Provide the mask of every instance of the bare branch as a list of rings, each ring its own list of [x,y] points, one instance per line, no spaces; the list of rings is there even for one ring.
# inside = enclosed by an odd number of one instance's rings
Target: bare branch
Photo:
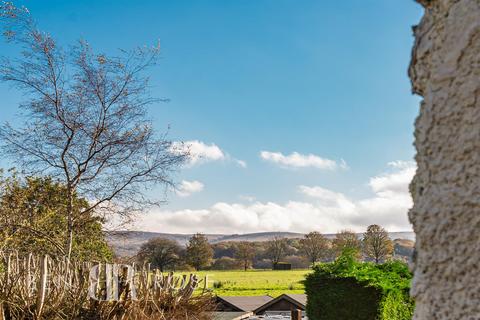
[[[0,63],[0,79],[25,93],[28,99],[21,105],[25,118],[25,124],[19,128],[14,128],[6,124],[0,128],[0,136],[4,152],[28,172],[38,172],[55,177],[67,187],[67,199],[77,192],[90,201],[90,206],[85,212],[97,211],[99,215],[115,212],[123,216],[140,211],[149,205],[161,203],[164,199],[152,199],[144,192],[156,185],[167,187],[173,186],[171,175],[184,162],[187,154],[171,153],[171,142],[167,140],[165,134],[157,135],[147,115],[147,106],[157,101],[150,96],[148,76],[144,73],[157,62],[160,46],[139,48],[131,51],[122,51],[119,56],[110,57],[103,54],[95,54],[86,41],[79,41],[77,45],[67,51],[59,47],[51,36],[38,30],[27,10],[4,2],[0,6],[0,25],[7,40],[20,46],[23,50],[20,59],[1,58]],[[73,218],[71,208],[67,208],[65,214],[69,220],[69,227],[73,228]]]

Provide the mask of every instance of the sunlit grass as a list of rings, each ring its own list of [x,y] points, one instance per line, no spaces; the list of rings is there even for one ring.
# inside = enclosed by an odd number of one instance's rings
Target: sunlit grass
[[[266,295],[277,296],[284,293],[304,293],[304,286],[302,282],[311,270],[295,270],[283,271],[261,270],[253,270],[249,271],[205,271],[195,272],[199,277],[203,278],[207,275],[208,283],[208,288],[212,290],[215,294],[231,296],[258,295]]]

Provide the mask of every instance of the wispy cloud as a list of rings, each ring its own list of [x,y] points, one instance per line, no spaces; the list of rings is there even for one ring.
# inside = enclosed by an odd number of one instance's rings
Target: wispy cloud
[[[273,163],[285,168],[305,168],[310,167],[325,170],[335,170],[339,168],[346,168],[348,167],[346,163],[343,159],[339,162],[312,154],[308,154],[304,155],[297,152],[294,152],[288,155],[285,155],[280,152],[260,151],[260,157],[265,161]]]
[[[326,189],[319,186],[315,186],[311,187],[301,185],[303,186],[299,186],[299,191],[303,194],[316,199],[318,204],[321,204],[322,206],[336,208],[342,208],[342,210],[346,212],[353,213],[355,209],[355,204],[344,195],[344,194]]]
[[[389,166],[393,168],[394,171],[370,178],[369,185],[374,192],[380,195],[387,196],[394,194],[399,194],[403,193],[408,194],[408,185],[412,179],[415,173],[416,169],[415,163],[409,162],[400,162],[398,161],[394,162],[390,162]]]
[[[238,198],[243,201],[249,202],[253,202],[255,201],[255,197],[254,197],[250,195],[239,195]]]
[[[188,165],[192,166],[204,162],[206,162],[222,160],[226,157],[224,153],[217,145],[213,144],[207,144],[203,142],[196,140],[180,142],[173,142],[171,150],[175,153],[188,153],[189,156]]]
[[[197,180],[191,181],[183,180],[180,184],[176,191],[177,195],[181,197],[187,197],[194,193],[201,192],[204,188],[204,184],[199,181],[195,181]]]
[[[172,142],[171,152],[178,154],[188,153],[189,157],[187,162],[187,166],[192,167],[204,163],[216,161],[232,161],[239,165],[240,167],[245,168],[247,167],[247,163],[245,161],[237,159],[231,156],[227,153],[223,151],[220,147],[213,143],[208,144],[198,140],[189,140],[191,141],[179,142]]]
[[[300,201],[287,201],[286,203],[260,202],[244,198],[245,203],[231,203],[219,202],[205,209],[189,209],[173,211],[153,211],[148,213],[139,225],[141,229],[152,231],[165,230],[180,233],[202,232],[217,233],[240,233],[266,231],[292,231],[305,232],[316,230],[321,232],[332,233],[344,228],[362,231],[370,224],[376,223],[382,225],[391,231],[403,231],[411,229],[407,216],[408,209],[413,205],[412,200],[408,191],[408,185],[414,174],[416,166],[412,162],[407,166],[400,167],[391,165],[388,171],[369,179],[368,184],[373,196],[355,200],[342,193],[319,186],[298,186],[298,191],[306,197]]]
[[[234,159],[234,160],[239,166],[243,168],[247,168],[247,164],[246,162],[242,160]]]

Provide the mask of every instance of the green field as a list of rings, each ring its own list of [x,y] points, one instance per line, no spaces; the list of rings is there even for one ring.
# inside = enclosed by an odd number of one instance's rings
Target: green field
[[[208,288],[212,290],[215,294],[233,296],[258,295],[264,295],[268,294],[272,296],[277,296],[283,293],[304,293],[304,286],[302,282],[305,278],[305,275],[312,270],[298,270],[282,271],[262,270],[240,271],[213,271],[205,271],[195,272],[202,278],[208,275]]]

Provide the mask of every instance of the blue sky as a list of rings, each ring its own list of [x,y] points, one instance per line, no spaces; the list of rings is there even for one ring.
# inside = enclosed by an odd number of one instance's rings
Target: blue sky
[[[238,233],[275,230],[333,232],[344,227],[360,231],[370,223],[381,223],[392,231],[411,229],[405,216],[411,201],[406,190],[414,171],[413,122],[418,110],[419,99],[411,94],[407,71],[413,39],[411,29],[420,19],[421,7],[413,1],[304,1],[264,0],[252,1],[60,1],[44,0],[18,2],[29,8],[43,30],[50,32],[62,45],[67,46],[80,38],[87,39],[98,52],[113,53],[118,49],[153,44],[160,38],[162,53],[160,64],[151,72],[154,97],[167,97],[171,101],[151,106],[150,113],[160,131],[171,125],[170,138],[176,141],[192,141],[203,158],[183,168],[177,177],[181,190],[169,194],[167,206],[147,212],[134,228],[163,232],[225,232]],[[21,95],[0,83],[0,120],[17,122],[14,117]],[[4,43],[0,43],[0,52],[8,55],[13,51]]]

